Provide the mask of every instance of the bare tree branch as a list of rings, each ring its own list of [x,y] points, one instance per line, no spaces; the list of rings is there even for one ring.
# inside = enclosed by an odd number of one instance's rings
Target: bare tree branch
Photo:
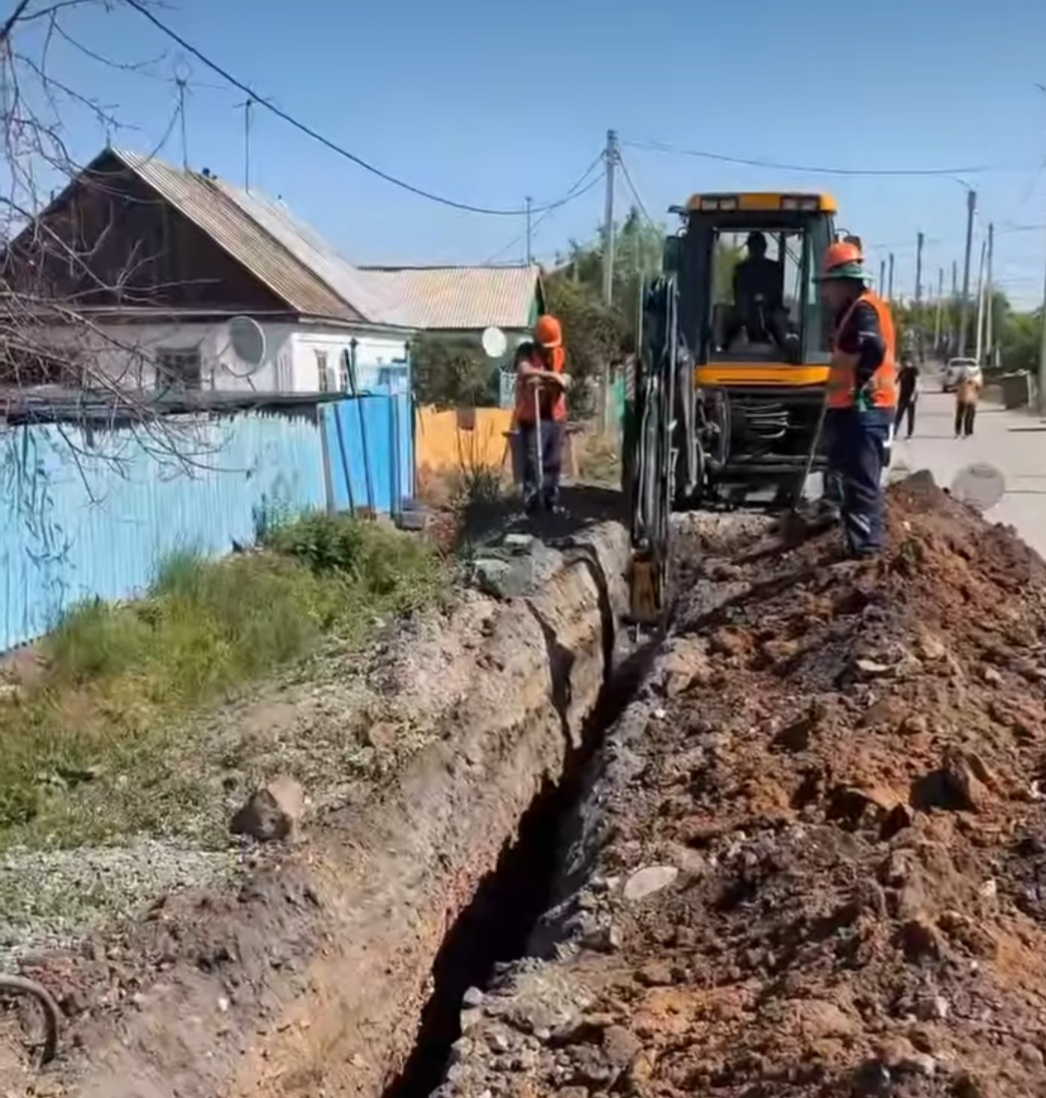
[[[180,310],[200,302],[212,280],[191,275],[171,245],[162,201],[113,157],[80,165],[69,149],[67,125],[75,118],[79,133],[85,117],[107,138],[124,127],[118,105],[101,102],[91,91],[54,72],[65,46],[112,70],[155,79],[147,70],[164,58],[140,61],[117,60],[81,41],[65,21],[74,9],[93,8],[102,20],[117,10],[110,0],[53,0],[33,9],[31,0],[19,0],[0,26],[0,143],[4,165],[0,175],[0,411],[46,415],[86,481],[86,469],[101,460],[119,473],[130,468],[127,438],[156,461],[197,472],[215,467],[214,430],[201,429],[199,417],[160,415],[157,404],[185,384],[178,361],[161,352],[156,331],[175,330]],[[167,143],[181,115],[176,103],[165,131],[149,156],[155,156]],[[47,410],[47,393],[61,393],[62,416]],[[155,325],[150,329],[126,319],[144,308]],[[100,434],[117,425],[126,428],[123,445],[111,433],[99,444]],[[200,354],[201,379],[208,366]]]

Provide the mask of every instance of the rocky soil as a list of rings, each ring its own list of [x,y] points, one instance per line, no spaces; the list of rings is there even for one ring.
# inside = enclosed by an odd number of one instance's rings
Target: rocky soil
[[[744,551],[703,559],[688,579],[689,599],[653,680],[616,726],[576,819],[559,903],[534,937],[535,958],[518,965],[485,993],[470,992],[443,1096],[713,1095],[717,1098],[803,1098],[870,1095],[1008,1098],[1046,1093],[1046,564],[1009,530],[991,526],[919,475],[890,488],[888,553],[875,564],[843,561],[831,532],[784,553],[754,537]]]
[[[157,781],[155,793],[177,801],[188,774],[194,795],[176,818],[199,822],[168,839],[73,851],[8,851],[0,861],[0,971],[16,970],[50,990],[64,1015],[58,1057],[38,1071],[39,1020],[23,1001],[0,998],[0,1094],[108,1098],[264,1098],[380,1095],[408,1060],[432,986],[436,956],[494,870],[538,793],[554,791],[582,749],[586,724],[611,670],[615,614],[624,604],[625,535],[619,526],[593,526],[554,550],[534,544],[526,598],[503,599],[462,591],[447,613],[423,613],[386,631],[382,641],[359,659],[320,658],[187,729],[178,787]]]

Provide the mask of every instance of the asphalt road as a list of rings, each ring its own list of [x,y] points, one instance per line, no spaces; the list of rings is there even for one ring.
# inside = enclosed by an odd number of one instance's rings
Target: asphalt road
[[[902,465],[912,472],[928,468],[941,486],[951,486],[957,473],[972,462],[984,462],[993,466],[1003,475],[1006,491],[1002,499],[985,514],[989,520],[1014,526],[1026,542],[1046,557],[1046,422],[1027,412],[1009,412],[997,405],[982,402],[978,410],[973,438],[954,439],[954,395],[941,393],[939,380],[932,372],[925,380],[918,399],[915,432],[911,440],[904,440],[904,425],[894,446],[893,467]]]

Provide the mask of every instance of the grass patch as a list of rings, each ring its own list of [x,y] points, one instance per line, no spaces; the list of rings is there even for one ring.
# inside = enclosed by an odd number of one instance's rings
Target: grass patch
[[[431,604],[446,593],[446,578],[440,559],[421,543],[395,531],[344,517],[312,515],[267,529],[260,551],[211,562],[185,552],[164,560],[144,598],[128,603],[89,602],[70,611],[40,645],[46,669],[39,682],[0,704],[0,846],[18,842],[52,845],[104,840],[137,832],[166,833],[199,795],[178,771],[177,758],[184,745],[176,730],[195,709],[224,700],[253,682],[329,643],[351,648],[364,642],[376,623]]]

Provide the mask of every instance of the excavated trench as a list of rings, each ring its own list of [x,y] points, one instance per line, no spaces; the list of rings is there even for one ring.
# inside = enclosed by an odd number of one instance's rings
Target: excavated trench
[[[520,820],[517,837],[503,851],[494,868],[480,883],[475,895],[448,932],[431,966],[433,991],[422,1012],[416,1043],[404,1067],[384,1092],[383,1098],[427,1098],[443,1081],[454,1044],[461,1036],[460,1015],[470,989],[483,989],[502,967],[525,956],[534,930],[552,902],[554,885],[561,866],[561,841],[572,812],[581,797],[589,765],[603,744],[604,736],[632,700],[662,640],[653,637],[607,663],[611,671],[582,730],[579,748],[566,760],[562,776],[555,782],[546,780]]]
[[[538,950],[543,953],[549,948],[549,931],[541,925],[564,889],[565,847],[577,825],[576,811],[600,765],[599,755],[608,734],[636,698],[671,629],[626,648],[618,624],[606,616],[612,609],[608,598],[603,605],[605,638],[619,637],[618,649],[605,652],[606,678],[593,709],[585,721],[578,749],[567,757],[558,781],[546,781],[520,820],[517,838],[506,847],[442,942],[432,967],[432,993],[422,1012],[416,1042],[405,1065],[384,1091],[383,1098],[426,1098],[442,1085],[460,1036],[462,1010],[472,1004],[467,997],[480,993],[507,968]],[[712,550],[720,552],[736,538],[768,527],[767,519],[703,516],[705,522],[682,521],[678,528],[677,551],[684,564],[679,578],[685,583],[688,554]],[[550,659],[555,663],[553,643],[549,645]]]
[[[67,1030],[54,1093],[96,1098],[420,1098],[443,1084],[470,992],[496,984],[502,969],[535,951],[548,911],[558,903],[578,815],[610,730],[641,687],[664,638],[630,647],[619,624],[626,602],[627,534],[615,523],[605,523],[547,552],[548,565],[528,597],[506,601],[472,599],[419,646],[394,649],[395,675],[385,671],[384,688],[424,719],[427,744],[391,783],[314,821],[303,844],[264,859],[239,895],[175,896],[90,959],[77,958],[61,977],[104,1006],[84,1014]],[[703,516],[682,521],[676,540],[685,559],[716,548],[739,534],[738,517]]]

